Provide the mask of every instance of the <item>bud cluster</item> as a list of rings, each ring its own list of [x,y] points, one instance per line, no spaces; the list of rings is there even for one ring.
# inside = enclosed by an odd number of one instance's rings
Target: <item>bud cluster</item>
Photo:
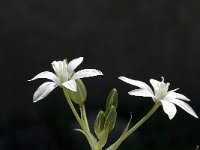
[[[98,114],[97,115],[96,119],[94,123],[94,130],[97,137],[99,139],[98,144],[102,147],[106,144],[108,135],[111,130],[115,127],[116,117],[117,119],[117,113],[116,111],[118,103],[118,94],[116,89],[112,89],[107,98],[106,103],[105,111],[100,110]]]

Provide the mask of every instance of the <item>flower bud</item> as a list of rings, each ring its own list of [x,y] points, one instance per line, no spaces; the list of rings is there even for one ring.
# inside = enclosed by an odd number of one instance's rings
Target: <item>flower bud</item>
[[[116,117],[117,119],[117,114],[115,106],[111,106],[110,109],[108,109],[107,113],[105,115],[105,121],[104,128],[108,129],[110,131],[115,127]]]
[[[99,139],[101,137],[101,133],[103,130],[104,129],[105,115],[103,111],[99,111],[99,112],[96,118],[94,125],[94,129],[95,133]]]
[[[99,111],[99,112],[96,118],[94,125],[94,129],[95,133],[97,136],[99,140],[98,143],[102,147],[106,144],[108,136],[109,131],[106,127],[105,129],[105,115],[103,111]]]
[[[68,90],[68,92],[70,97],[73,102],[79,105],[81,105],[86,101],[87,93],[85,86],[81,79],[76,79],[77,88],[77,92],[72,92],[74,91]]]
[[[114,87],[109,94],[107,98],[106,105],[106,112],[110,107],[114,106],[115,108],[116,109],[117,109],[118,101],[118,93],[116,89]]]

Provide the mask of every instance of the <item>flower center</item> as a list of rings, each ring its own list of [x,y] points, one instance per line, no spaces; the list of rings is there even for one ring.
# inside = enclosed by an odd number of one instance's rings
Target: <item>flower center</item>
[[[158,90],[155,94],[155,99],[159,101],[160,100],[164,99],[167,94],[170,83],[166,83],[166,84],[163,82],[161,82]]]
[[[61,84],[67,81],[68,81],[68,79],[66,73],[62,70],[61,69],[59,77]]]
[[[54,63],[53,66],[56,74],[58,78],[58,85],[61,86],[63,85],[61,84],[69,80],[68,75],[67,68],[67,64],[66,60],[62,60],[64,61],[59,61]]]

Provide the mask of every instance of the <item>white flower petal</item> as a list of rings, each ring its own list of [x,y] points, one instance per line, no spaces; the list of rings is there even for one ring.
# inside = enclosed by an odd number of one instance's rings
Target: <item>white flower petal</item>
[[[189,99],[185,96],[182,94],[175,92],[174,93],[174,89],[173,91],[169,91],[167,94],[167,97],[169,97],[173,99],[179,99],[187,101],[190,101],[190,99]]]
[[[33,98],[33,102],[36,102],[44,98],[53,90],[58,86],[53,82],[46,82],[44,83],[40,86],[39,87],[34,94]]]
[[[81,70],[77,72],[73,75],[71,79],[73,79],[73,80],[87,77],[91,77],[100,75],[104,75],[103,74],[101,71],[94,69],[83,69],[85,70]]]
[[[55,82],[57,82],[58,78],[57,77],[54,73],[47,71],[43,71],[45,72],[42,72],[38,74],[33,78],[27,81],[32,81],[39,78],[45,78],[51,80]]]
[[[69,80],[71,81],[64,82],[62,85],[68,89],[70,89],[72,91],[76,92],[77,90],[77,85],[75,80]]]
[[[129,78],[122,76],[121,76],[117,78],[119,78],[119,79],[127,83],[141,88],[144,89],[148,90],[150,93],[154,94],[151,88],[145,83],[141,81],[129,79]]]
[[[67,70],[68,66],[67,63],[67,59],[64,59],[63,62],[63,67],[61,72],[60,70],[60,75],[63,81],[64,80],[65,81],[66,79],[66,82],[69,78],[68,68]]]
[[[169,101],[177,105],[187,112],[188,113],[193,116],[197,118],[199,117],[197,115],[192,108],[186,103],[183,101],[176,99],[172,99]]]
[[[159,87],[161,82],[158,81],[154,79],[150,79],[150,82],[154,89],[154,92],[158,91]]]
[[[57,76],[60,74],[60,70],[63,70],[63,61],[54,61],[51,63],[54,70]]]
[[[74,59],[68,63],[67,72],[68,70],[69,78],[70,78],[72,74],[73,74],[75,69],[82,63],[83,59],[83,57],[79,57],[79,58]]]
[[[153,97],[154,95],[152,93],[145,89],[137,89],[133,90],[127,93],[130,95],[138,96],[147,97]]]
[[[170,120],[174,117],[177,111],[175,105],[174,104],[164,100],[160,100],[162,104],[164,112],[167,114]]]

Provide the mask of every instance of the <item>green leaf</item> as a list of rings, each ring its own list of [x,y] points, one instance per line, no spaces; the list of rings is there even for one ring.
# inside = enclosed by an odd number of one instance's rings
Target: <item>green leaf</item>
[[[130,112],[130,118],[128,123],[125,129],[124,128],[123,134],[127,132],[132,119],[132,114]]]

